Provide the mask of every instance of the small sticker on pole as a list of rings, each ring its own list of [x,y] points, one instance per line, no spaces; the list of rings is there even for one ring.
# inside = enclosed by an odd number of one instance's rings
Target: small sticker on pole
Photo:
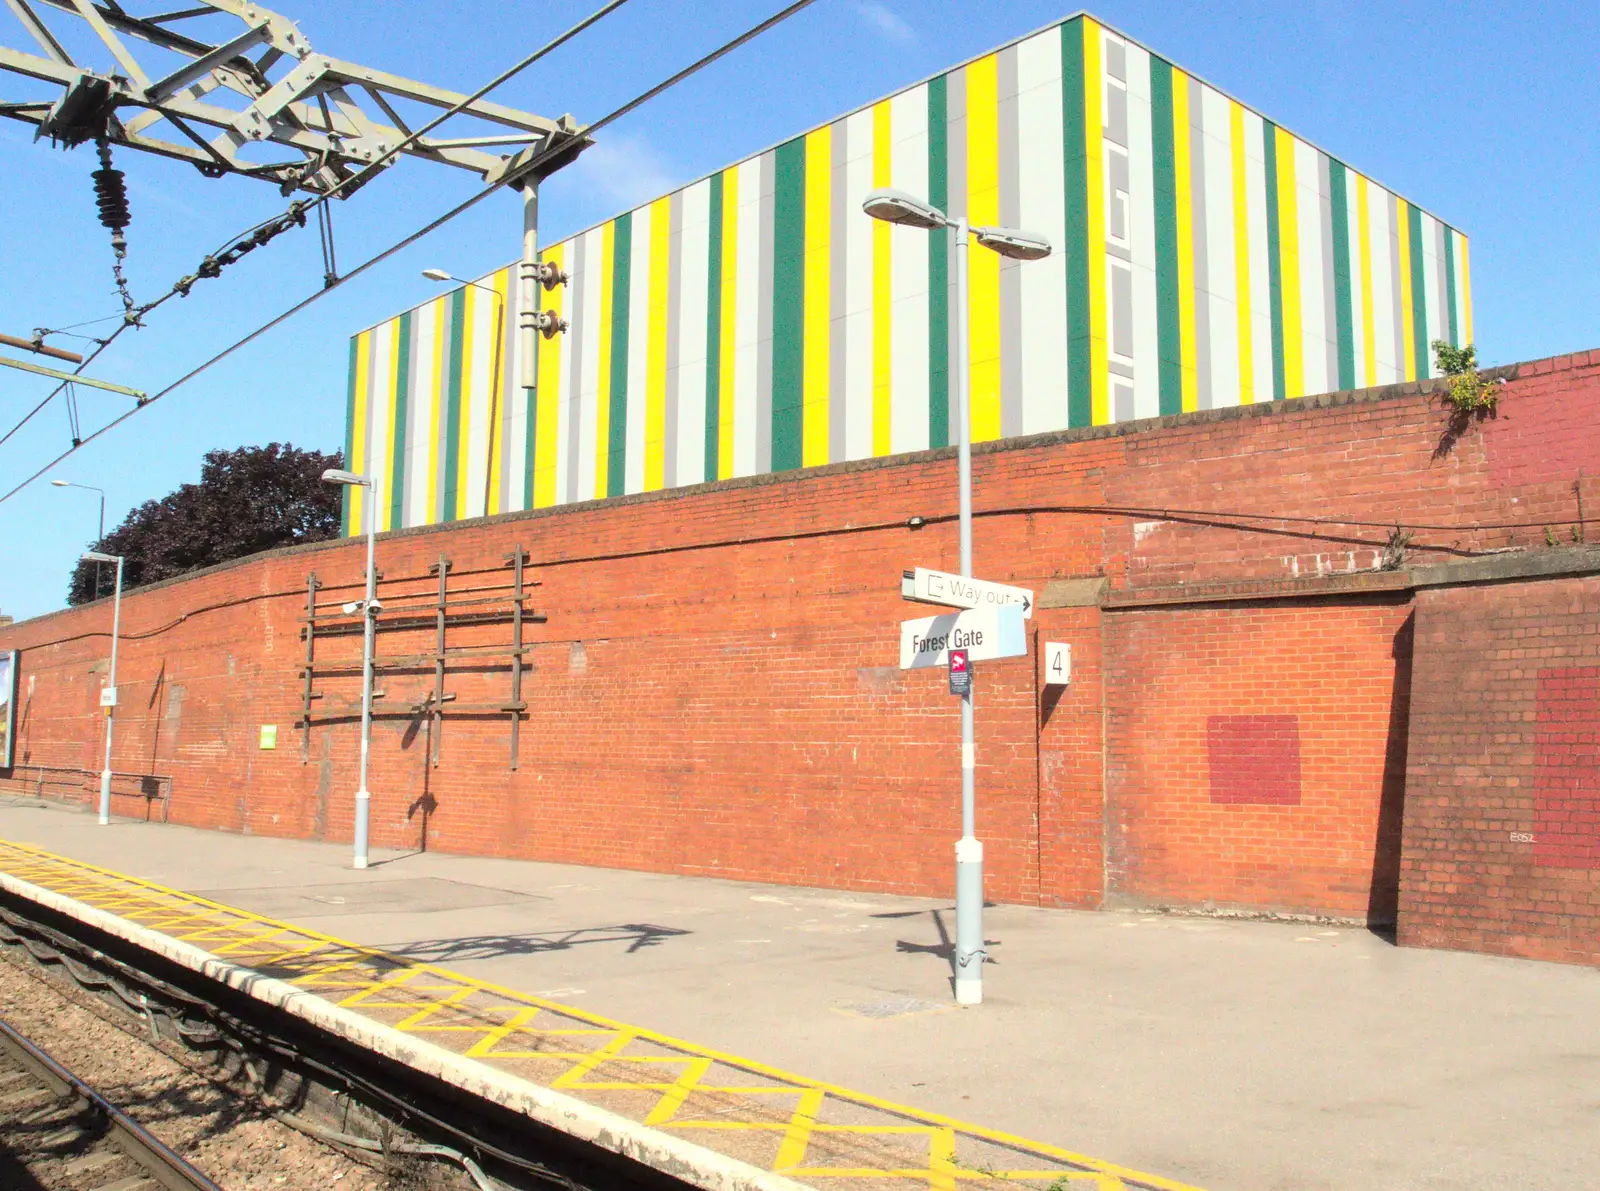
[[[950,649],[948,654],[949,688],[951,695],[964,697],[970,694],[972,687],[972,673],[967,649]]]

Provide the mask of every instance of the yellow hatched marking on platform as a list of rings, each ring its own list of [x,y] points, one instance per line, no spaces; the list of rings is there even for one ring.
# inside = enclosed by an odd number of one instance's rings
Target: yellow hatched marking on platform
[[[952,1191],[962,1182],[999,1180],[1094,1185],[1102,1191],[1147,1187],[1159,1191],[1200,1191],[1188,1185],[1136,1171],[1057,1147],[875,1098],[453,972],[22,845],[0,840],[0,870],[236,962],[247,956],[277,978],[407,1033],[433,1035],[457,1053],[571,1095],[638,1091],[656,1097],[636,1118],[651,1127],[696,1137],[716,1148],[716,1138],[781,1133],[770,1168],[796,1179],[867,1180]],[[681,1117],[676,1114],[696,1096],[727,1101],[712,1110]],[[522,1049],[523,1039],[562,1039],[562,1050]],[[563,1064],[558,1074],[530,1075],[529,1062]],[[675,1063],[683,1068],[673,1079],[650,1077]],[[793,1107],[772,1100],[792,1096]]]

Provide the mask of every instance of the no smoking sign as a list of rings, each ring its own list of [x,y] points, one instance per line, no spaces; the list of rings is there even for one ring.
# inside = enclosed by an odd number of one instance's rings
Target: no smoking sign
[[[972,686],[972,677],[968,652],[966,649],[952,649],[948,651],[949,689],[951,694],[964,697],[971,693]]]

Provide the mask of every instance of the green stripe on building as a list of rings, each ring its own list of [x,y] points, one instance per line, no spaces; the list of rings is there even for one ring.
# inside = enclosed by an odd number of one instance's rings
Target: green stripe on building
[[[1355,355],[1355,340],[1350,255],[1347,170],[1343,164],[1330,158],[1329,168],[1338,370],[1338,387],[1343,390],[1356,388]]]
[[[708,482],[717,480],[719,473],[720,429],[722,416],[720,404],[724,191],[724,175],[720,172],[711,175],[709,185],[709,227],[707,304],[706,371],[703,479]]]
[[[342,466],[347,469],[351,469],[354,449],[356,389],[359,335],[351,337],[349,353],[346,424],[347,428]],[[341,486],[341,536],[350,536],[352,532],[350,486]]]
[[[774,472],[798,468],[802,465],[803,397],[806,144],[802,136],[779,146],[775,152],[772,343],[771,467]]]
[[[404,522],[404,492],[408,413],[408,393],[411,370],[411,347],[414,312],[407,311],[400,318],[396,333],[398,337],[398,362],[393,379],[394,414],[391,439],[393,446],[393,463],[388,483],[391,527],[400,527]]]
[[[1421,211],[1415,204],[1408,204],[1408,214],[1413,322],[1413,333],[1418,378],[1426,378],[1431,372],[1426,316],[1426,271],[1422,236]]]
[[[1453,347],[1461,347],[1459,329],[1456,289],[1456,267],[1454,247],[1455,233],[1446,225],[1444,229],[1445,257],[1444,263],[1447,299],[1448,339]]]
[[[465,288],[454,291],[450,298],[450,330],[447,391],[446,396],[446,432],[441,522],[456,520],[456,501],[459,482],[459,452],[462,429],[460,425],[461,417],[465,308]]]
[[[1283,400],[1286,394],[1284,351],[1283,294],[1280,229],[1278,199],[1279,194],[1276,143],[1277,126],[1269,120],[1263,119],[1264,142],[1263,147],[1266,189],[1267,256],[1269,283],[1273,386],[1273,400]]]
[[[629,344],[631,297],[631,212],[615,219],[612,289],[612,328],[610,373],[607,496],[623,495],[626,488],[626,460]]]
[[[1182,413],[1182,350],[1179,320],[1179,278],[1177,232],[1177,205],[1173,114],[1173,72],[1170,64],[1151,54],[1150,61],[1151,118],[1156,274],[1159,407],[1161,415]]]
[[[1064,176],[1066,228],[1065,258],[1068,353],[1068,427],[1089,426],[1092,422],[1090,317],[1089,304],[1088,196],[1085,98],[1084,29],[1081,17],[1061,26]]]
[[[949,319],[950,235],[942,230],[929,233],[928,275],[929,353],[928,418],[929,448],[943,448],[950,443],[950,324]],[[946,76],[941,75],[928,83],[928,157],[929,203],[942,211],[948,210],[948,85]]]

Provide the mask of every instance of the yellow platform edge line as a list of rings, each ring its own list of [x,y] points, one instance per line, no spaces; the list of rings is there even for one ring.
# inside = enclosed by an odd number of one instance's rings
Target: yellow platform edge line
[[[631,1040],[651,1041],[802,1088],[820,1091],[847,1102],[947,1128],[970,1137],[1021,1149],[1124,1179],[1136,1180],[1160,1191],[1203,1191],[1202,1188],[1101,1160],[1074,1151],[856,1091],[626,1023],[433,965],[417,964],[407,958],[290,923],[262,916],[193,894],[0,837],[0,844],[25,854],[220,911],[266,926],[289,930],[356,953],[473,986],[528,1005],[533,1005],[624,1033]]]

